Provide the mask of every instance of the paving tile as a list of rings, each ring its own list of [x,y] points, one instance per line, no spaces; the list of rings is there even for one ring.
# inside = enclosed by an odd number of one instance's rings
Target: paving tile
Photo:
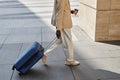
[[[2,44],[0,44],[0,50],[2,48]]]
[[[49,26],[45,23],[47,22],[45,22],[32,11],[30,10],[32,9],[28,9],[28,6],[27,8],[25,4],[24,7],[22,1],[16,1],[17,4],[14,3],[13,5],[12,2],[8,4],[12,6],[8,7],[9,6],[6,7],[7,4],[3,6],[7,8],[1,8],[2,13],[1,13],[0,17],[2,21],[1,21],[0,25],[2,25],[4,27],[11,28],[12,27],[16,27],[14,28],[18,27],[16,28],[21,27],[28,27],[35,26],[33,27],[40,26],[38,27],[45,26]],[[42,7],[38,7],[39,12],[40,11],[43,10],[44,11],[43,7],[41,10],[40,8]],[[23,7],[19,8],[15,7],[18,6],[21,4]],[[20,13],[29,13],[26,15],[24,14],[20,15]],[[32,5],[34,4],[32,3],[31,3]],[[17,24],[18,25],[15,24],[16,22]],[[28,14],[31,13],[33,14]],[[37,10],[36,8],[35,10]],[[16,11],[17,9],[17,13]],[[48,11],[48,8],[47,9]]]
[[[99,79],[102,80],[120,80],[120,78],[110,78],[112,79],[108,78],[110,79]]]
[[[86,69],[86,67],[84,70],[84,66],[83,68],[81,65],[76,67],[71,67],[75,78],[75,80],[94,80],[96,79],[91,78],[90,74],[94,74],[89,72],[91,72],[91,70],[90,69]]]
[[[6,43],[24,43],[36,41],[36,40],[38,37],[38,35],[33,34],[29,35],[25,34],[27,35],[10,35],[5,42]]]
[[[47,61],[49,62],[50,61],[57,61],[55,62],[59,61],[62,61],[63,63],[63,65],[66,59],[62,46],[58,46],[54,51],[52,51],[48,57]]]
[[[10,80],[11,77],[13,72],[12,69],[12,65],[7,65],[9,64],[1,65],[0,63],[0,80]]]
[[[96,45],[92,46],[87,44],[88,45],[83,45],[79,43],[78,44],[74,44],[74,51],[76,55],[75,57],[81,59],[97,58],[101,58],[112,57],[119,57],[120,55],[119,56],[120,48],[119,46],[114,46],[116,45],[112,46],[114,45]]]
[[[29,10],[27,10],[24,8],[9,8],[5,6],[7,5],[3,5],[7,8],[0,8],[1,10],[0,16],[4,16],[5,15],[18,13],[25,12],[29,12]],[[17,12],[14,10],[19,9]],[[3,12],[2,13],[2,11],[3,11]]]
[[[15,61],[18,56],[19,53],[22,46],[22,44],[4,44],[1,49],[0,52],[0,64],[14,64]]]
[[[0,35],[0,44],[3,44],[6,39],[8,35]]]
[[[3,28],[1,28],[0,35],[4,35],[2,36],[7,35],[11,33],[11,29]],[[0,26],[3,27],[5,26]]]
[[[83,41],[87,41],[88,42],[93,40],[79,27],[79,25],[77,25],[76,21],[73,20],[73,23],[76,23],[73,25],[72,32],[77,38],[79,42],[80,40],[80,42]]]
[[[86,60],[80,60],[81,65],[76,67],[72,67],[72,69],[76,78],[76,80],[82,80],[80,79],[87,80],[99,80],[99,79],[103,80],[108,79],[108,80],[110,79],[119,78],[120,76],[120,71],[119,67],[120,67],[119,63],[120,59],[118,58],[114,59],[98,59],[90,60],[92,59]]]
[[[24,35],[28,34],[29,35],[36,34],[40,34],[41,32],[41,28],[39,27],[28,27],[22,28],[18,27],[20,28],[13,28],[11,32],[11,35]]]
[[[86,63],[90,65],[92,68],[97,69],[101,69],[109,71],[112,71],[117,73],[120,74],[120,68],[119,70],[120,64],[119,63],[120,59],[118,58],[103,58],[99,59],[95,59],[91,60],[93,59],[86,60]]]
[[[72,70],[75,76],[75,79],[78,80],[119,80],[120,73],[119,75],[119,73],[111,72],[113,71],[102,70],[98,69],[100,70],[96,70],[89,67],[90,68],[86,68],[86,67],[82,65],[83,66],[77,67],[72,67]]]
[[[56,36],[55,33],[55,31],[51,28],[47,27],[49,28],[43,28],[42,31],[41,36],[42,34],[42,42],[50,42],[54,40]]]
[[[19,57],[19,55],[23,53],[29,46],[30,45],[33,43],[22,43],[22,46],[17,58]]]

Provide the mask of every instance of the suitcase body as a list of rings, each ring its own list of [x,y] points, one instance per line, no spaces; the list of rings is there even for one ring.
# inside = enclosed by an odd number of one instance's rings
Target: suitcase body
[[[16,61],[16,63],[14,64],[12,69],[14,70],[15,69],[21,73],[19,74],[24,74],[25,73],[38,61],[43,57],[44,53],[44,48],[37,42],[33,42],[19,57]]]

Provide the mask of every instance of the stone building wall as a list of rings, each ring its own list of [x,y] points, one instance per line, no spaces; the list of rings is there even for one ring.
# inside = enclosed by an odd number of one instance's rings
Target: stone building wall
[[[79,19],[80,23],[79,24],[82,29],[95,41],[107,41],[116,40],[120,40],[120,0],[79,0],[80,4],[79,11]]]

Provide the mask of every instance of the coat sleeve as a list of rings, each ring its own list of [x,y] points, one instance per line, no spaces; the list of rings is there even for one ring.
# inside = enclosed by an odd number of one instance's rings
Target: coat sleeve
[[[57,0],[57,5],[56,12],[57,10],[56,19],[56,24],[57,30],[62,30],[63,22],[62,23],[64,15],[64,11],[67,0]]]

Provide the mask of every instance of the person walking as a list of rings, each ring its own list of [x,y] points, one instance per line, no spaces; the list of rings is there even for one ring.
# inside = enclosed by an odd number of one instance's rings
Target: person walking
[[[70,4],[69,0],[54,0],[54,6],[53,13],[51,21],[51,24],[56,27],[56,35],[57,39],[56,40],[53,44],[49,49],[45,51],[44,56],[42,58],[42,62],[45,64],[47,64],[46,61],[48,54],[58,46],[58,45],[63,44],[65,54],[67,55],[66,58],[65,64],[71,66],[79,65],[80,63],[79,61],[75,60],[74,59],[73,45],[72,40],[71,30],[72,26],[71,13]]]

